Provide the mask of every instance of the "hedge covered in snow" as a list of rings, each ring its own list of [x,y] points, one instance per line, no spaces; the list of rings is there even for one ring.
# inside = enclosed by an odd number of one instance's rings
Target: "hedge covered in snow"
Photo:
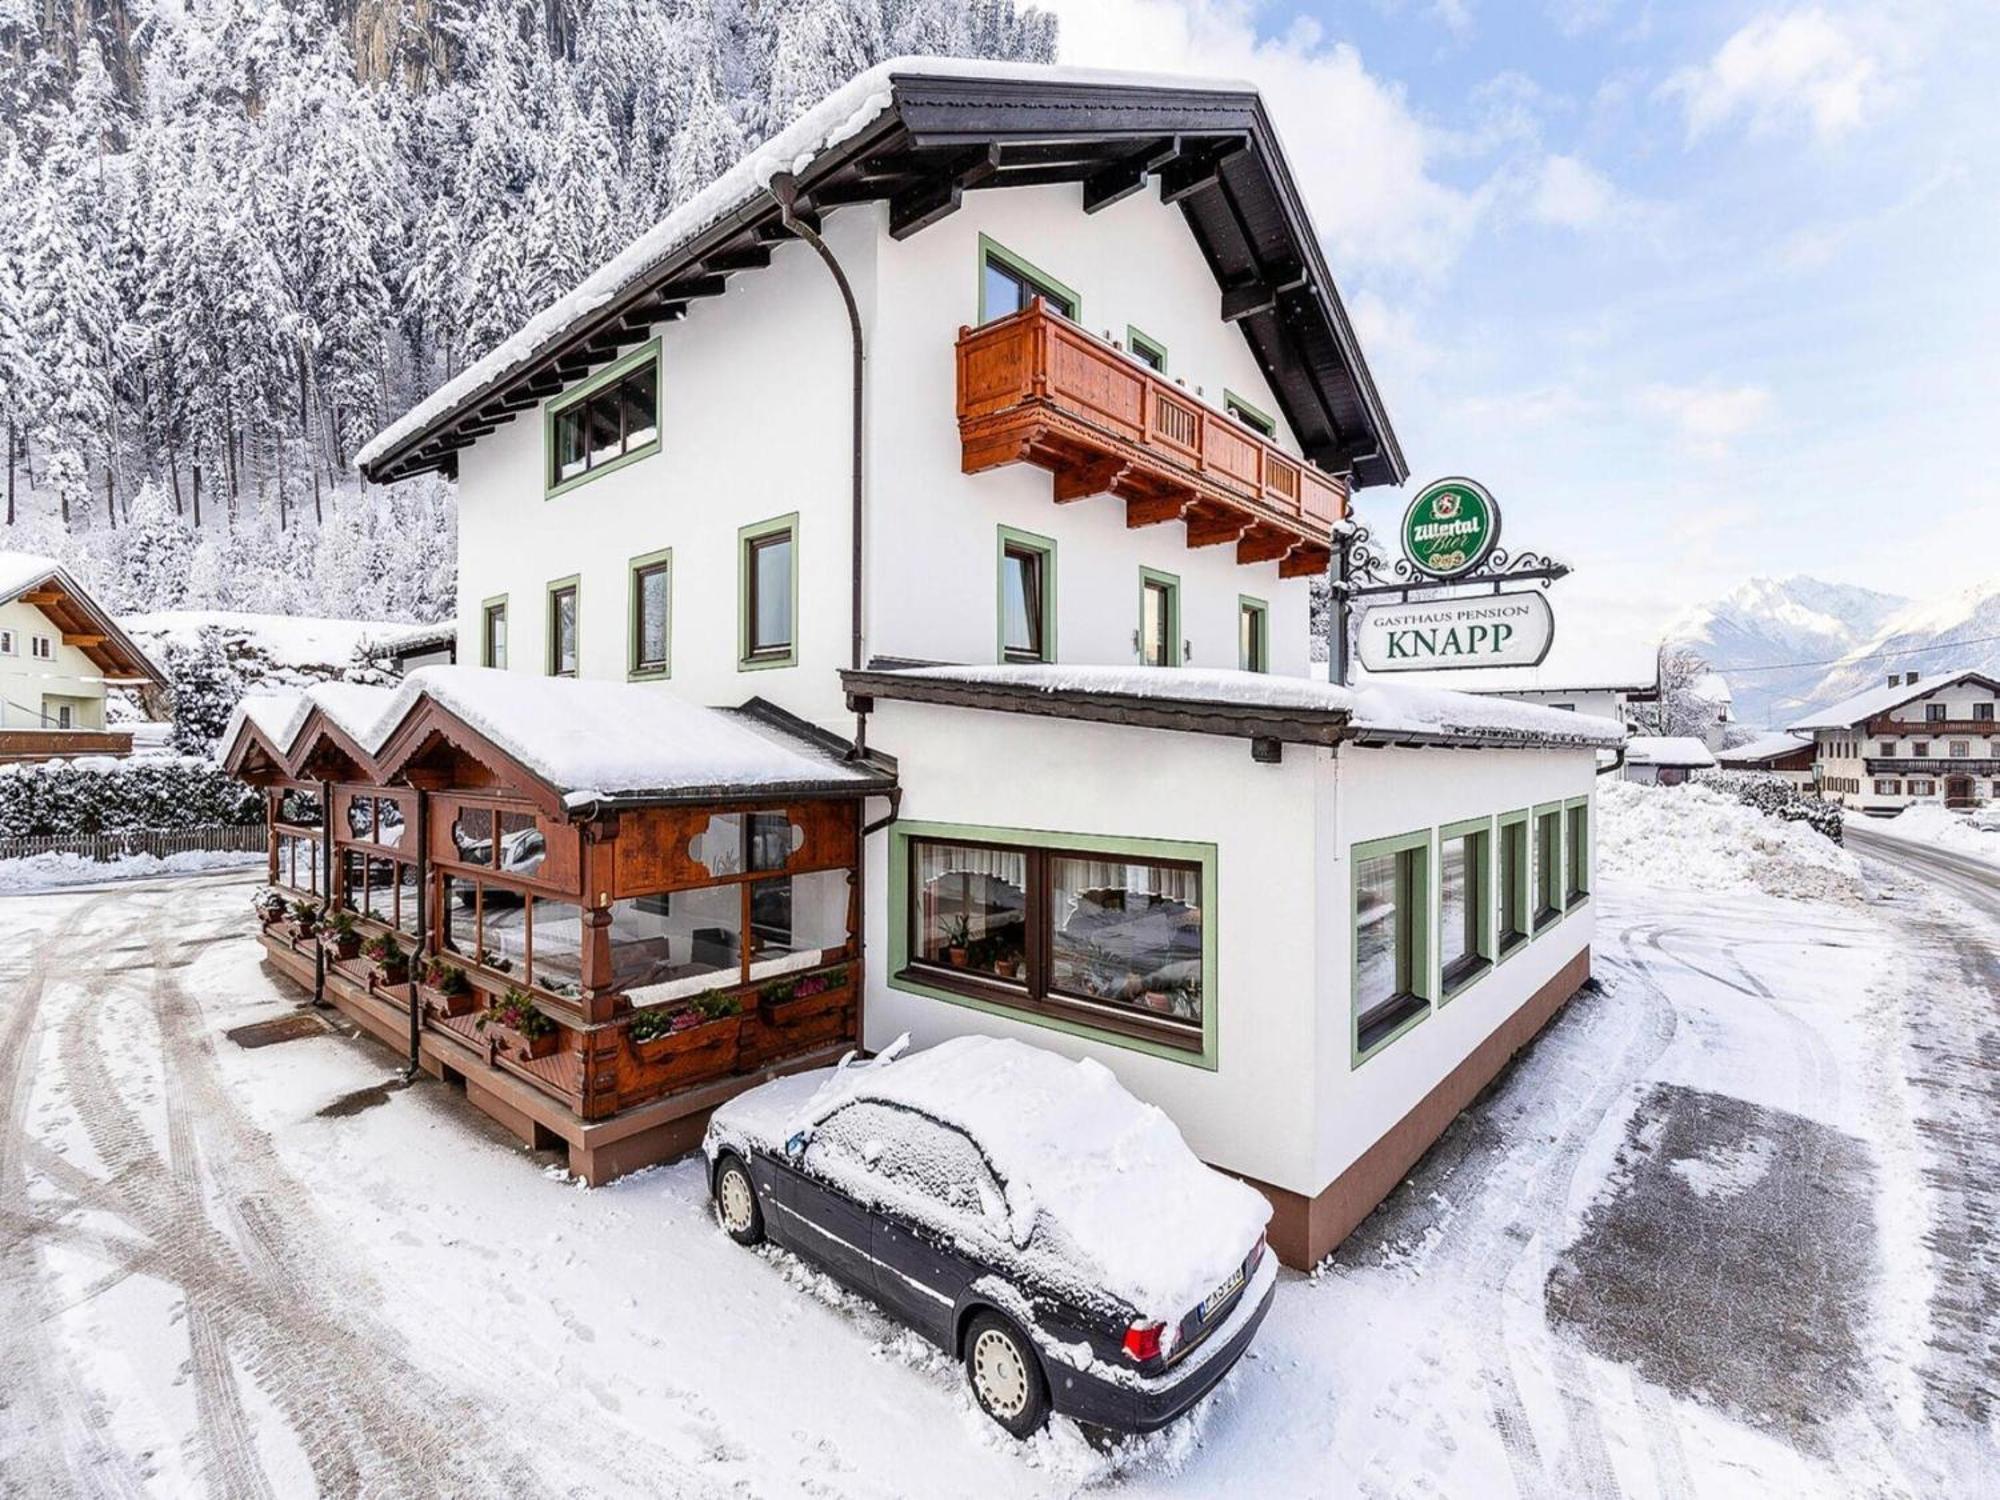
[[[1808,795],[1790,781],[1771,773],[1733,770],[1698,771],[1693,779],[1697,782],[1736,797],[1742,803],[1763,813],[1790,821],[1799,821],[1838,844],[1843,843],[1842,814],[1839,806]]]
[[[263,816],[258,794],[235,782],[209,760],[196,757],[149,757],[130,759],[86,757],[75,760],[0,766],[0,837],[81,835],[149,829],[164,830],[259,822]]]

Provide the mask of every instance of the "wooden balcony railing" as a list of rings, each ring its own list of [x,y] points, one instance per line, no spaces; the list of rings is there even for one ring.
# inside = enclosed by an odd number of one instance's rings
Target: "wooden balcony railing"
[[[1865,732],[1869,737],[1932,738],[1947,736],[2000,736],[2000,723],[1992,719],[1938,720],[1908,720],[1879,717],[1868,722]]]
[[[78,729],[35,728],[31,729],[0,729],[0,762],[47,759],[60,757],[88,755],[129,756],[132,748],[132,734],[126,731]]]
[[[1347,490],[1341,482],[1285,452],[1234,418],[1195,399],[1185,390],[1034,300],[1028,309],[976,328],[962,328],[957,343],[957,407],[964,473],[974,473],[1016,462],[1035,464],[1054,475],[1054,500],[1063,504],[1106,492],[1125,500],[1129,527],[1183,521],[1190,547],[1233,543],[1239,563],[1277,562],[1285,578],[1324,572],[1331,558],[1332,527],[1346,512]]]

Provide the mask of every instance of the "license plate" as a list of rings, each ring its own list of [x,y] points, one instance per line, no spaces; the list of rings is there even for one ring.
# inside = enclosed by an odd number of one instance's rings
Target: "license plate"
[[[1213,1313],[1241,1288],[1245,1280],[1245,1273],[1239,1268],[1235,1273],[1204,1300],[1198,1309],[1200,1318],[1205,1322],[1211,1317]]]

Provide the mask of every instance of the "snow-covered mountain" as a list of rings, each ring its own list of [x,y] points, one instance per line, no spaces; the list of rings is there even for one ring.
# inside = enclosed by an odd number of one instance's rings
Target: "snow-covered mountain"
[[[1814,705],[1835,702],[1885,680],[1888,670],[1915,670],[1928,677],[1951,669],[1976,668],[2000,675],[2000,577],[1955,593],[1906,605],[1889,616],[1869,639],[1859,644],[1846,660],[1824,673],[1807,696]]]
[[[1898,611],[1913,607],[1908,599],[1855,586],[1799,576],[1782,580],[1753,578],[1719,600],[1691,609],[1668,628],[1668,640],[1697,648],[1731,685],[1736,721],[1750,727],[1781,725],[1809,704],[1826,700],[1821,685],[1829,674],[1826,665],[1787,666],[1791,663],[1824,663],[1856,653],[1879,635]]]

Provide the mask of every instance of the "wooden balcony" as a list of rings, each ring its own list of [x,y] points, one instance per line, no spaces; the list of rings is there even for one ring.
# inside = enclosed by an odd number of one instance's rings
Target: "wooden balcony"
[[[1130,528],[1181,520],[1189,547],[1232,544],[1239,563],[1277,562],[1283,578],[1324,573],[1331,559],[1332,527],[1346,513],[1346,486],[1282,450],[1251,429],[1047,308],[1038,298],[1024,311],[961,333],[957,343],[957,406],[964,472],[970,474],[1021,461],[1050,471],[1058,504],[1107,493],[1124,500]]]
[[[35,761],[85,755],[129,756],[132,749],[132,734],[124,731],[85,729],[34,728],[30,729],[0,729],[0,762]]]
[[[2000,736],[2000,722],[1990,719],[1910,720],[1879,716],[1868,721],[1864,732],[1868,737],[1925,739],[1949,736]]]

